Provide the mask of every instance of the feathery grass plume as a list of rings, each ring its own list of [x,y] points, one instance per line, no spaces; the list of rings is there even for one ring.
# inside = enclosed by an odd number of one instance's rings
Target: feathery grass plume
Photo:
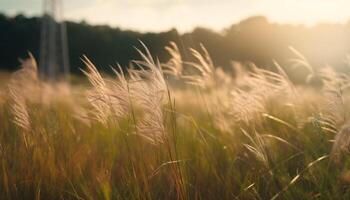
[[[264,100],[263,96],[258,93],[254,91],[248,92],[250,91],[245,91],[237,88],[230,93],[230,99],[231,97],[229,113],[233,118],[236,121],[242,121],[247,123],[251,120],[254,119],[258,119],[261,114],[265,112]]]
[[[199,74],[193,75],[183,75],[182,78],[189,84],[195,85],[199,86],[203,88],[209,88],[214,85],[215,81],[214,73],[215,69],[213,62],[208,52],[203,45],[204,44],[200,44],[201,50],[203,51],[203,55],[198,51],[194,49],[191,48],[190,50],[192,54],[196,59],[199,63],[190,62],[186,62],[186,64],[199,72]]]
[[[165,128],[163,122],[164,121],[163,116],[164,115],[162,110],[160,106],[151,106],[148,108],[144,108],[144,112],[143,119],[137,123],[137,134],[141,136],[146,139],[153,144],[157,144],[162,143],[164,142],[165,132]]]
[[[245,143],[245,144],[242,145],[255,156],[257,160],[258,160],[267,168],[265,169],[270,169],[271,158],[267,149],[267,147],[265,142],[263,138],[255,131],[254,130],[254,135],[252,136],[247,132],[243,129],[241,129],[241,130],[245,136],[249,139],[250,143],[250,144]]]
[[[37,65],[36,61],[34,57],[30,52],[29,54],[29,58],[24,60],[20,60],[21,64],[21,69],[17,71],[12,75],[14,79],[15,77],[16,79],[16,81],[21,81],[25,82],[30,81],[38,81],[38,72]]]
[[[297,58],[291,59],[292,64],[292,68],[302,68],[306,69],[309,74],[306,77],[305,81],[307,84],[319,87],[322,85],[324,93],[327,96],[326,101],[328,103],[334,102],[334,94],[338,92],[332,93],[337,90],[333,87],[335,86],[333,81],[337,82],[338,78],[334,70],[328,67],[319,69],[310,64],[306,57],[305,57],[298,51],[294,47],[289,47],[296,57]],[[323,129],[328,131],[332,130],[334,132],[333,128],[330,129],[329,126],[330,125],[335,127],[336,125],[332,123],[333,122],[328,120],[333,117],[326,115],[323,112],[320,117],[321,118],[316,119],[317,124]],[[306,121],[298,120],[298,126],[301,127],[305,124]],[[330,87],[334,91],[330,93],[326,92],[325,88]],[[301,110],[297,110],[298,115],[304,111]],[[329,106],[323,106],[328,110],[329,110]],[[330,82],[326,80],[334,80]],[[329,100],[328,97],[332,97]],[[296,106],[300,106],[300,104]],[[330,72],[330,74],[327,73]]]
[[[287,106],[293,103],[287,103],[292,100],[292,97],[296,98],[296,89],[283,69],[275,62],[277,73],[256,67],[253,63],[249,63],[249,66],[243,67],[241,63],[234,62],[232,63],[236,76],[235,80],[230,78],[220,84],[220,93],[217,89],[210,93],[212,101],[208,109],[213,117],[215,125],[221,130],[231,132],[229,131],[235,123],[239,122],[250,123],[253,119],[255,123],[259,123],[263,113],[267,113],[266,105],[270,100],[278,98],[283,98]],[[216,74],[215,78],[221,80],[225,80],[225,77],[219,78]],[[251,69],[250,71],[246,70],[247,68]]]
[[[299,67],[306,69],[309,73],[309,74],[306,78],[306,83],[309,83],[314,80],[313,79],[317,77],[317,74],[313,67],[305,57],[297,50],[294,47],[290,46],[289,48],[296,57],[297,58],[290,59],[290,60],[292,63],[292,68],[296,69],[297,68],[301,68]]]
[[[13,73],[10,79],[9,84],[12,88],[14,87],[19,89],[17,90],[21,90],[21,95],[24,99],[32,102],[36,101],[40,101],[41,92],[40,91],[41,87],[40,89],[41,84],[39,80],[38,73],[37,64],[35,59],[31,53],[29,53],[29,58],[24,60],[20,60],[21,64],[20,69]]]
[[[22,128],[26,131],[29,131],[31,128],[30,118],[28,112],[28,111],[25,99],[22,95],[20,90],[18,87],[10,85],[9,87],[9,91],[11,102],[12,102],[11,107],[11,112],[13,116],[13,122],[18,126]]]
[[[335,134],[335,140],[333,144],[331,156],[333,160],[337,162],[341,161],[343,154],[348,154],[350,147],[350,130],[349,125],[347,122],[348,117],[346,111],[345,106],[344,91],[349,88],[350,78],[345,74],[335,72],[331,67],[328,66],[321,69],[319,73],[322,79],[323,83],[323,87],[324,103],[323,102],[319,123],[322,129],[327,132]]]
[[[284,70],[279,64],[278,62],[274,60],[273,62],[275,67],[276,67],[277,71],[277,82],[281,83],[285,90],[286,88],[286,92],[287,96],[288,94],[293,95],[294,99],[295,97],[296,99],[297,91],[294,85],[290,79],[288,75]]]
[[[167,99],[165,98],[167,87],[159,61],[155,62],[150,53],[147,47],[140,41],[146,53],[144,53],[138,49],[137,50],[143,59],[143,61],[132,61],[141,69],[137,70],[130,69],[129,72],[131,79],[131,90],[132,96],[135,100],[137,104],[142,110],[143,114],[143,118],[137,122],[137,134],[147,139],[152,143],[155,144],[163,142],[164,138],[165,131],[163,115],[162,106],[167,103]]]
[[[347,123],[345,123],[348,117],[346,114],[345,109],[344,91],[349,87],[350,79],[346,74],[336,72],[332,67],[326,66],[318,71],[317,73],[313,72],[313,76],[318,76],[322,81],[322,85],[323,101],[321,101],[321,111],[319,119],[317,119],[317,123],[323,131],[330,133],[335,134],[335,138],[332,149],[331,154],[332,160],[339,163],[342,159],[344,154],[348,154],[350,149],[349,128]]]
[[[232,78],[228,75],[219,67],[215,67],[213,62],[207,50],[202,43],[200,44],[201,50],[203,54],[196,50],[191,48],[190,51],[197,61],[197,63],[193,62],[185,62],[186,66],[188,66],[198,72],[194,74],[194,73],[183,75],[182,78],[185,82],[189,84],[198,86],[204,89],[214,88],[214,86],[223,86],[231,84]]]
[[[11,77],[8,87],[10,99],[11,112],[13,116],[12,121],[19,127],[23,129],[23,136],[25,144],[27,145],[27,135],[26,137],[27,132],[31,130],[31,122],[27,106],[27,100],[33,99],[39,94],[38,89],[38,82],[37,65],[35,60],[31,53],[29,55],[29,59],[21,60],[21,69],[15,72]]]
[[[226,81],[223,81],[218,90],[213,90],[210,94],[211,98],[209,102],[208,110],[213,117],[214,123],[216,127],[225,132],[231,132],[233,123],[240,121],[248,121],[248,119],[253,118],[254,113],[261,108],[264,108],[257,103],[254,109],[248,109],[247,105],[251,104],[249,98],[247,100],[248,93],[242,89],[240,89],[240,84],[246,81],[241,79],[245,79],[248,73],[244,68],[241,63],[236,62],[232,62],[232,66],[235,73],[235,79],[231,79]],[[221,80],[225,80],[224,76]]]
[[[13,121],[20,127],[27,131],[29,131],[31,128],[30,120],[27,108],[26,101],[28,99],[33,98],[33,96],[38,95],[38,83],[39,81],[36,61],[31,53],[29,53],[29,58],[25,60],[21,60],[21,68],[17,71],[12,74],[8,87],[11,101],[12,102],[11,107],[11,111],[14,117]]]
[[[86,65],[88,71],[81,70],[88,78],[93,87],[93,88],[88,91],[87,97],[93,109],[91,113],[95,119],[102,123],[106,125],[110,117],[115,117],[119,119],[124,117],[128,115],[130,106],[129,101],[128,83],[119,64],[118,69],[112,68],[112,69],[116,76],[116,80],[105,80],[101,75],[96,68],[88,58],[84,57],[83,61]]]
[[[206,98],[209,99],[207,107],[210,114],[213,118],[214,125],[220,130],[223,132],[230,133],[232,132],[232,124],[233,126],[232,116],[229,110],[231,110],[232,102],[230,98],[229,100],[229,91],[224,88],[213,91],[213,92],[210,93],[210,96]]]
[[[236,87],[232,89],[229,95],[230,105],[228,111],[231,116],[237,121],[249,122],[249,121],[254,119],[258,120],[262,113],[266,112],[265,105],[266,101],[274,97],[282,96],[286,99],[292,92],[292,85],[288,78],[278,67],[279,73],[274,72],[258,68],[254,65],[252,65],[252,72],[241,73],[242,75],[239,80],[236,80]]]
[[[70,88],[68,84],[64,82],[57,83],[53,84],[46,83],[40,80],[38,72],[38,69],[36,61],[32,54],[29,53],[29,58],[24,60],[20,60],[21,62],[21,68],[17,71],[12,74],[9,84],[13,87],[15,87],[21,90],[21,96],[27,101],[31,103],[38,103],[47,106],[53,102],[58,101],[63,101],[68,102],[72,100],[70,92]],[[58,95],[63,98],[57,98]]]
[[[107,124],[108,118],[109,117],[110,117],[112,113],[111,112],[110,99],[107,94],[108,90],[107,86],[104,80],[99,72],[92,62],[85,56],[84,56],[82,60],[86,66],[87,67],[87,71],[83,70],[82,71],[88,78],[89,82],[92,84],[93,88],[88,91],[86,95],[89,102],[92,107],[92,109],[91,113],[93,116],[93,118],[103,124]]]
[[[320,122],[321,126],[324,130],[328,131],[332,130],[337,132],[342,125],[346,122],[347,116],[345,110],[345,102],[343,93],[349,86],[350,80],[347,75],[335,72],[331,67],[327,66],[328,67],[323,68],[319,71],[319,75],[322,79],[323,85],[322,90],[323,92],[324,100],[321,104],[321,115]]]
[[[187,70],[181,68],[181,77],[187,84],[194,85],[198,86],[204,89],[214,88],[214,86],[223,86],[231,84],[232,80],[231,76],[224,72],[222,68],[218,67],[215,67],[213,62],[208,52],[204,46],[200,44],[201,51],[203,52],[202,54],[198,51],[194,49],[190,48],[191,53],[198,62],[181,62],[183,66],[188,66]],[[175,69],[172,70],[175,71]]]
[[[335,72],[331,67],[326,67],[321,69],[319,73],[321,77],[323,82],[323,86],[322,90],[325,97],[325,103],[323,106],[323,114],[332,119],[337,124],[333,124],[339,127],[344,124],[347,117],[344,107],[345,101],[344,103],[344,98],[343,94],[345,90],[349,87],[350,79],[347,75]]]
[[[114,81],[110,81],[110,89],[108,93],[109,96],[114,100],[112,106],[113,104],[113,111],[118,118],[122,118],[126,116],[130,113],[130,107],[131,107],[129,99],[129,84],[124,74],[123,70],[119,64],[117,64],[118,71],[116,68],[112,68],[113,71],[116,77]]]
[[[202,54],[198,51],[194,49],[190,49],[191,53],[198,62],[183,62],[179,51],[175,43],[170,44],[173,47],[167,47],[167,49],[172,56],[170,63],[163,67],[164,71],[184,80],[187,84],[199,86],[203,89],[215,89],[220,87],[220,90],[212,90],[209,97],[211,101],[209,102],[210,106],[206,105],[208,111],[215,116],[214,119],[218,122],[215,124],[220,124],[220,128],[228,130],[229,127],[227,123],[223,127],[224,121],[224,113],[216,110],[224,106],[216,106],[224,103],[222,94],[228,93],[227,89],[231,86],[232,78],[228,75],[219,67],[215,67],[211,58],[208,52],[202,44],[200,44],[201,49],[203,53]],[[189,67],[186,71],[183,66]]]
[[[166,63],[161,65],[164,73],[167,74],[171,75],[179,79],[181,78],[183,69],[183,64],[182,57],[178,48],[178,47],[175,42],[170,42],[169,46],[166,46],[165,49],[170,55],[171,56],[170,60]]]
[[[277,73],[263,69],[257,68],[255,68],[253,72],[250,73],[250,78],[249,76],[247,80],[251,87],[255,89],[256,92],[261,94],[263,96],[268,97],[273,96],[280,93],[290,94],[290,87],[289,82],[286,78],[286,77],[278,73]]]

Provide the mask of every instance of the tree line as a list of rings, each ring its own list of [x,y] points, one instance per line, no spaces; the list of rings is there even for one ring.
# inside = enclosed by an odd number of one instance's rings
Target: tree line
[[[108,70],[110,65],[118,63],[125,67],[132,60],[140,58],[135,48],[141,48],[139,40],[143,41],[149,48],[152,54],[161,61],[166,61],[170,57],[163,48],[173,40],[179,47],[185,60],[192,60],[188,48],[198,49],[201,42],[207,49],[216,65],[229,71],[231,61],[252,62],[261,67],[270,67],[275,60],[287,68],[290,64],[289,59],[295,57],[288,47],[292,46],[299,51],[315,66],[332,65],[342,70],[346,70],[345,60],[350,50],[350,23],[340,24],[334,24],[324,23],[309,27],[301,25],[293,25],[272,23],[263,16],[254,16],[241,21],[219,32],[204,28],[196,28],[190,32],[181,34],[175,29],[158,33],[144,33],[116,28],[104,25],[93,26],[83,22],[66,22],[68,35],[69,57],[72,72],[78,72],[82,64],[79,58],[84,54],[88,57],[101,69]],[[9,17],[0,13],[0,69],[12,71],[18,67],[18,58],[26,57],[28,52],[32,52],[38,59],[40,43],[40,31],[41,17],[28,17],[21,15]]]

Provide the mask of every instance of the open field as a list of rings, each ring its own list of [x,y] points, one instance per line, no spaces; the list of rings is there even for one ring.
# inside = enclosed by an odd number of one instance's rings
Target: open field
[[[350,107],[348,89],[350,79],[347,75],[338,73],[328,67],[316,69],[309,65],[306,59],[296,51],[295,67],[304,67],[310,73],[306,85],[295,86],[277,62],[271,71],[260,69],[253,65],[247,66],[235,63],[233,76],[226,74],[214,65],[205,49],[191,51],[197,62],[183,62],[175,43],[166,48],[173,58],[167,63],[158,63],[144,48],[139,52],[144,59],[133,63],[139,70],[130,69],[125,76],[117,66],[113,77],[102,77],[91,62],[86,58],[84,72],[91,85],[85,86],[74,85],[70,87],[62,83],[50,84],[39,81],[35,62],[32,58],[22,64],[22,69],[14,74],[1,88],[0,95],[0,199],[290,199],[350,199],[350,174],[348,156],[350,145],[350,131],[346,124]],[[314,83],[315,79],[320,83],[317,87]]]

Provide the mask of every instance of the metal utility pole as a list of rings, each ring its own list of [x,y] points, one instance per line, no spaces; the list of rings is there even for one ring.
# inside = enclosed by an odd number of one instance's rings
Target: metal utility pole
[[[42,78],[46,79],[50,81],[54,81],[67,79],[69,75],[69,63],[68,52],[67,37],[66,26],[63,19],[63,11],[62,4],[61,0],[44,0],[44,10],[42,18],[41,30],[40,53],[39,68]]]

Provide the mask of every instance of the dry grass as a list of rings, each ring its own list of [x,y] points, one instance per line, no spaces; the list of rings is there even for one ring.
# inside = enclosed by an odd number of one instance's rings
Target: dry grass
[[[172,57],[168,63],[159,63],[146,48],[138,51],[144,60],[132,62],[134,67],[124,74],[120,65],[113,69],[114,77],[103,77],[93,63],[84,57],[86,68],[82,70],[91,84],[89,88],[78,86],[69,87],[63,83],[49,84],[39,81],[35,61],[32,57],[23,63],[21,69],[13,75],[0,95],[0,199],[317,199],[346,199],[350,198],[348,161],[350,145],[348,118],[349,96],[347,90],[350,80],[347,75],[336,72],[330,67],[314,69],[300,53],[292,49],[297,58],[292,60],[295,67],[306,67],[310,73],[308,80],[318,78],[322,83],[322,89],[315,89],[310,86],[295,86],[281,67],[276,63],[272,71],[264,70],[253,65],[245,66],[236,62],[232,64],[236,75],[232,77],[216,66],[203,46],[200,51],[191,49],[196,62],[184,61],[175,43],[171,43],[166,49]],[[169,83],[165,74],[187,85],[181,89]]]

